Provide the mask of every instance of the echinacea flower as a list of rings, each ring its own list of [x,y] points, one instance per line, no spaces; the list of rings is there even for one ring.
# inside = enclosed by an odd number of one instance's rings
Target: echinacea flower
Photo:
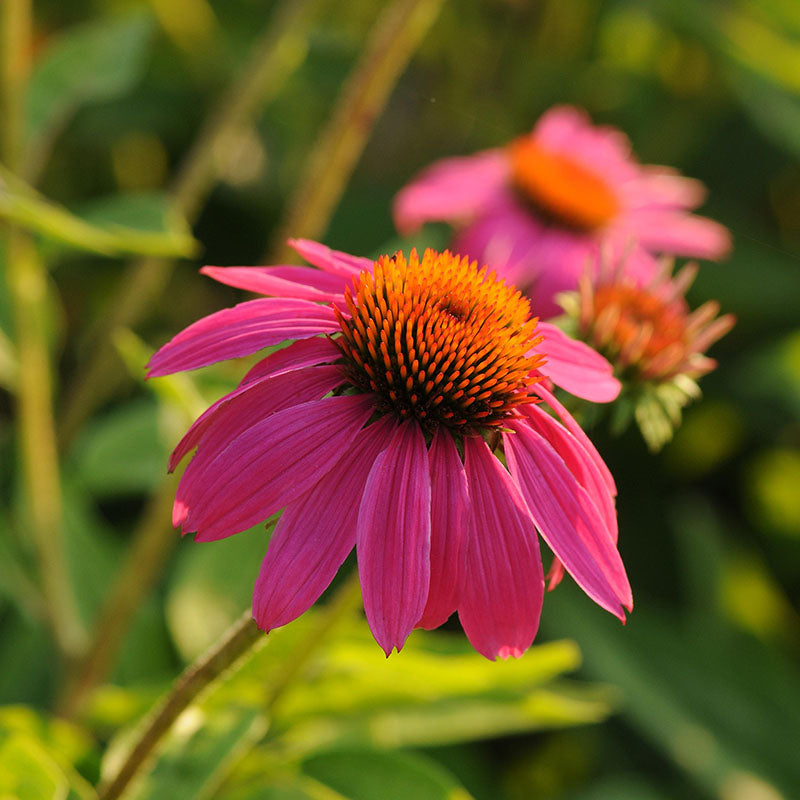
[[[611,127],[592,125],[586,114],[572,107],[553,107],[541,117],[532,132],[501,148],[436,162],[397,194],[394,206],[395,223],[402,233],[411,233],[426,221],[448,221],[457,227],[454,249],[490,266],[533,298],[538,315],[547,318],[560,312],[554,297],[560,291],[574,289],[587,263],[596,263],[601,252],[619,261],[626,253],[625,270],[640,283],[658,273],[654,253],[716,259],[729,251],[729,232],[715,221],[687,213],[702,202],[705,190],[700,182],[683,177],[668,168],[637,164],[626,135]]]
[[[658,450],[671,438],[674,428],[680,424],[682,408],[701,394],[696,380],[714,369],[717,363],[703,352],[733,327],[736,318],[730,314],[719,316],[719,303],[710,300],[691,312],[684,295],[698,272],[696,264],[688,264],[673,276],[670,261],[664,261],[659,274],[644,286],[638,286],[627,276],[623,267],[603,265],[595,278],[586,272],[579,282],[578,292],[561,294],[560,301],[571,318],[577,336],[588,343],[609,359],[623,385],[622,395],[615,409],[619,427],[632,412],[650,449]]]
[[[611,401],[620,390],[606,359],[531,315],[527,298],[473,262],[448,252],[357,258],[308,241],[295,241],[293,247],[316,267],[207,267],[202,271],[225,284],[274,296],[252,300],[197,321],[160,349],[149,362],[150,377],[191,369],[295,340],[254,365],[237,389],[216,402],[192,426],[172,454],[171,468],[196,447],[177,490],[173,520],[199,541],[211,541],[243,531],[282,509],[254,590],[254,617],[264,631],[293,621],[317,600],[355,545],[366,616],[374,636],[387,655],[402,646],[413,627],[435,628],[456,610],[471,644],[487,658],[518,656],[534,641],[545,588],[537,531],[592,600],[624,620],[623,607],[632,608],[631,591],[618,550],[613,478],[590,441],[549,390],[550,381],[593,401]]]

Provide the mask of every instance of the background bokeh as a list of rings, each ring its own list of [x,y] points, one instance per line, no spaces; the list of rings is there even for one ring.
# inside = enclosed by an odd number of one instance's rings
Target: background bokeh
[[[242,367],[225,365],[180,380],[146,383],[141,378],[147,354],[198,317],[241,300],[241,294],[196,274],[200,264],[268,264],[289,232],[319,236],[327,245],[367,256],[410,245],[397,238],[391,219],[391,197],[419,170],[438,158],[502,144],[530,128],[544,110],[559,102],[585,107],[596,122],[614,124],[628,134],[642,163],[667,164],[702,180],[710,190],[703,212],[730,227],[735,251],[724,264],[703,264],[689,299],[718,299],[724,312],[734,312],[739,322],[711,351],[720,368],[702,380],[703,399],[688,409],[674,440],[658,455],[649,454],[635,428],[614,439],[601,424],[591,433],[619,485],[620,544],[637,605],[624,628],[567,584],[545,598],[541,644],[569,637],[582,653],[582,665],[555,692],[536,724],[512,724],[510,716],[466,735],[453,734],[462,722],[450,716],[440,737],[397,739],[416,746],[383,763],[379,751],[348,765],[322,753],[307,768],[320,786],[337,787],[344,797],[389,796],[347,784],[352,771],[373,775],[379,787],[439,766],[476,798],[569,800],[776,800],[800,797],[800,6],[792,0],[463,0],[428,4],[417,21],[420,44],[398,23],[397,36],[409,39],[382,78],[380,56],[393,40],[388,12],[415,3],[262,0],[42,0],[34,5],[33,74],[25,121],[26,155],[14,170],[41,195],[106,231],[117,225],[181,238],[186,216],[199,243],[195,258],[119,255],[144,252],[140,241],[116,243],[109,256],[35,209],[36,250],[47,269],[46,296],[38,310],[53,377],[60,454],[64,548],[82,625],[91,629],[138,541],[137,560],[117,601],[132,623],[100,672],[99,685],[71,711],[74,726],[53,732],[49,717],[62,701],[71,659],[61,657],[37,590],[37,554],[29,539],[30,502],[19,455],[17,395],[24,369],[9,282],[0,283],[0,750],[21,764],[52,764],[95,783],[108,740],[147,708],[180,670],[246,609],[266,541],[263,529],[203,546],[178,539],[168,525],[173,484],[165,476],[166,456],[194,414],[236,381]],[[139,797],[323,797],[273,788],[288,768],[264,745],[264,730],[249,725],[254,757],[227,753],[215,778],[196,791],[156,780]],[[206,171],[194,188],[180,180],[209,121],[243,98],[242,77],[253,71],[253,49],[266,46],[271,59],[238,122],[202,152]],[[383,18],[383,40],[366,72],[389,93],[384,103],[357,109],[331,129],[343,86],[358,92],[352,75]],[[415,654],[367,657],[371,670],[412,670]],[[414,244],[447,245],[448,229],[433,225],[414,237]],[[334,705],[341,723],[384,701]],[[23,224],[3,196],[12,183],[0,181],[2,217]],[[79,777],[69,784],[75,796],[92,796]],[[577,667],[576,650],[553,673]],[[24,797],[48,797],[45,781]],[[0,796],[16,780],[0,773]],[[479,673],[497,695],[488,664]],[[329,214],[318,195],[330,189]],[[0,263],[8,265],[10,248],[4,244]]]

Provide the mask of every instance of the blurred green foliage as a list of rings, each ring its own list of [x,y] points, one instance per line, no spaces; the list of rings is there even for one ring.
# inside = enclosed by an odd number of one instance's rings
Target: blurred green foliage
[[[708,184],[706,212],[732,229],[736,250],[724,265],[703,265],[690,297],[696,303],[715,297],[739,325],[711,351],[721,366],[701,382],[705,398],[687,410],[683,426],[661,455],[651,456],[633,432],[616,440],[603,427],[591,432],[618,480],[621,547],[637,604],[625,629],[565,584],[546,598],[540,642],[571,636],[576,643],[549,641],[516,663],[491,664],[467,652],[460,635],[414,633],[402,653],[386,661],[357,621],[319,651],[295,686],[272,705],[265,700],[277,662],[310,630],[313,614],[282,630],[184,713],[131,797],[329,798],[397,797],[561,800],[792,799],[800,787],[800,617],[800,317],[800,11],[793,0],[572,0],[466,0],[446,4],[379,117],[324,239],[329,245],[365,255],[410,246],[392,230],[390,198],[414,173],[437,158],[499,145],[528,129],[552,103],[574,103],[627,132],[642,162],[668,164]],[[308,3],[308,29],[297,26],[283,86],[211,154],[215,180],[189,235],[173,200],[174,178],[208,116],[243,69],[254,42],[281,9],[260,0],[40,0],[35,7],[31,81],[26,101],[24,150],[18,174],[0,177],[0,217],[32,231],[47,269],[44,327],[56,379],[53,396],[57,421],[87,379],[101,400],[61,452],[65,547],[82,623],[92,627],[166,476],[166,455],[194,414],[235,382],[241,366],[144,384],[141,370],[146,354],[191,321],[238,300],[240,294],[196,275],[200,263],[247,264],[261,260],[306,160],[380,9],[370,1]],[[263,526],[222,543],[179,542],[163,512],[154,536],[169,542],[107,672],[73,724],[52,718],[67,670],[48,631],[22,496],[15,404],[20,368],[9,288],[3,280],[0,296],[0,635],[0,796],[90,798],[138,720],[183,667],[232,622],[247,603],[268,536]],[[112,338],[103,323],[126,311],[110,299],[138,278],[122,255],[192,255],[193,238],[203,250],[198,259],[156,263],[164,284]],[[102,339],[113,339],[113,355],[94,379],[82,372]],[[412,243],[444,246],[447,232],[431,226]]]

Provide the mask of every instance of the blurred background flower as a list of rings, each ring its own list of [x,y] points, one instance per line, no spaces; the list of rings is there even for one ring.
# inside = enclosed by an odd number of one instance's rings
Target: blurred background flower
[[[657,271],[654,254],[688,255],[717,259],[727,254],[730,244],[728,232],[718,223],[687,213],[702,202],[705,188],[697,181],[683,178],[667,168],[637,165],[625,134],[608,126],[593,126],[584,111],[567,106],[551,108],[543,114],[529,135],[518,137],[504,148],[437,162],[400,191],[394,201],[394,214],[399,230],[411,234],[427,221],[448,221],[457,227],[453,248],[490,265],[533,298],[535,312],[547,318],[558,313],[557,292],[574,287],[587,266],[594,270],[603,254],[620,262],[631,279],[639,283],[648,281]]]

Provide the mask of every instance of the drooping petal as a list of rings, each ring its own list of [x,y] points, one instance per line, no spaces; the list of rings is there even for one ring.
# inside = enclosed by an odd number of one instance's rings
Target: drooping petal
[[[424,612],[416,626],[431,630],[443,624],[457,608],[466,566],[466,543],[468,512],[468,499],[466,473],[451,435],[440,427],[434,435],[428,455],[431,479],[431,538],[430,561],[430,588]]]
[[[612,496],[616,496],[617,492],[613,477],[602,458],[586,434],[569,412],[557,399],[553,394],[540,383],[531,386],[531,391],[539,396],[553,409],[570,432],[579,442],[592,460]]]
[[[211,461],[193,470],[196,459],[190,463],[180,482],[175,499],[189,509],[183,524],[184,532],[197,532],[196,540],[205,541],[219,539],[251,527],[276,512],[315,484],[338,463],[356,433],[368,419],[373,410],[373,401],[369,396],[359,395],[327,398],[290,407],[270,415],[245,430]]]
[[[625,225],[644,247],[652,251],[715,260],[725,257],[731,249],[731,237],[729,231],[722,225],[710,219],[701,216],[678,213],[669,209],[640,209],[631,212],[626,216]]]
[[[359,274],[363,270],[372,270],[373,261],[368,258],[354,256],[346,252],[334,250],[316,241],[304,239],[289,239],[288,244],[310,263],[327,272],[348,279]]]
[[[589,495],[570,472],[549,442],[524,421],[514,420],[508,425],[515,433],[503,434],[506,458],[512,474],[520,486],[536,525],[545,540],[567,570],[586,593],[602,607],[624,620],[623,605],[632,608],[632,595],[623,564],[612,538],[597,521],[597,510]]]
[[[375,460],[367,480],[358,515],[357,532],[357,555],[366,617],[375,639],[388,656],[395,647],[399,651],[424,610],[429,588],[430,568],[431,487],[425,439],[417,422],[412,419],[402,424],[386,448]]]
[[[155,353],[148,366],[148,378],[196,368],[224,360],[247,355],[289,339],[300,339],[335,331],[339,327],[332,309],[306,300],[274,298],[263,298],[245,302],[202,318],[182,331]]]
[[[617,542],[618,526],[614,498],[594,460],[579,441],[564,427],[553,418],[535,405],[525,405],[520,410],[527,418],[527,422],[541,435],[548,440],[553,448],[563,459],[568,469],[589,494],[596,507],[601,520],[612,541]]]
[[[539,371],[548,376],[554,383],[572,394],[593,402],[610,402],[616,398],[621,388],[621,384],[613,375],[613,367],[604,357],[584,343],[571,338],[551,323],[539,322],[536,331],[544,336],[544,340],[533,348],[533,351],[545,354],[548,359]]]
[[[468,157],[450,158],[437,162],[418,176],[395,197],[393,212],[396,226],[403,233],[413,232],[428,220],[464,222],[483,211],[497,194],[502,191],[508,174],[508,159],[501,149],[485,151]]]
[[[465,464],[470,502],[466,577],[458,611],[464,631],[476,650],[491,660],[521,655],[532,643],[538,628],[544,592],[544,579],[536,532],[529,511],[517,485],[480,438],[465,438]]]
[[[182,438],[170,457],[169,468],[171,472],[189,452],[197,446],[210,430],[213,441],[198,461],[198,466],[203,459],[209,460],[247,428],[269,415],[284,408],[319,399],[342,383],[345,377],[338,366],[310,367],[299,371],[260,378],[243,385],[223,397],[207,409],[193,424]]]
[[[255,618],[260,628],[267,631],[288,623],[306,611],[322,594],[355,544],[359,504],[369,472],[379,452],[385,448],[393,433],[394,424],[389,417],[383,417],[359,433],[336,466],[309,490],[287,505],[274,531],[255,586],[253,607]]]
[[[254,365],[241,381],[242,385],[261,377],[272,376],[302,368],[335,361],[342,353],[332,340],[326,337],[314,337],[312,338],[299,340],[286,347],[274,352]]]
[[[664,167],[642,166],[639,174],[632,180],[625,183],[621,188],[627,206],[634,208],[681,208],[688,209],[698,207],[704,200],[707,193],[703,183],[698,180],[682,176],[674,170]]]
[[[345,279],[322,270],[299,266],[253,267],[224,267],[206,266],[199,271],[222,283],[249,291],[273,297],[296,298],[327,303],[341,298],[346,283]]]

